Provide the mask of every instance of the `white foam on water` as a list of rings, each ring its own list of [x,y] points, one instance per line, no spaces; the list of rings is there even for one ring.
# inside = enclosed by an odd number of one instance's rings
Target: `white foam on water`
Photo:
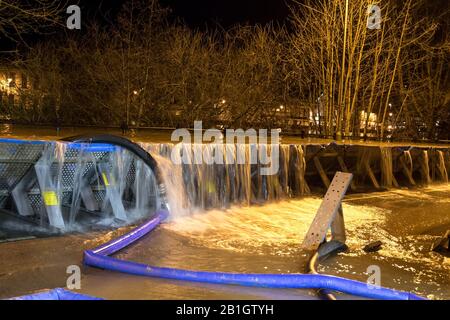
[[[197,244],[212,248],[218,248],[236,251],[248,251],[262,254],[266,253],[267,248],[272,248],[277,254],[284,255],[298,249],[311,223],[322,200],[318,198],[309,197],[299,200],[293,200],[270,203],[263,206],[241,207],[235,206],[225,210],[211,210],[204,213],[197,213],[191,216],[181,217],[164,226],[181,235],[188,237]],[[383,220],[383,212],[377,209],[357,206],[349,204],[344,204],[345,219],[348,235],[355,235],[365,230],[369,232],[374,224],[380,224]]]

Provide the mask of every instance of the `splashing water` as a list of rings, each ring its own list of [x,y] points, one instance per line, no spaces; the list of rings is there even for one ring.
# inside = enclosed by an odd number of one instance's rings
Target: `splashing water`
[[[313,219],[322,199],[310,197],[299,200],[285,201],[265,204],[264,206],[242,207],[234,206],[226,210],[213,210],[184,217],[175,220],[165,227],[189,238],[198,245],[235,251],[243,251],[261,254],[267,254],[288,255],[297,250]],[[383,211],[346,204],[344,207],[347,230],[351,236],[363,230],[370,230],[375,222],[380,223],[383,219]],[[355,245],[361,243],[355,241]]]
[[[191,240],[194,244],[205,247],[260,254],[288,255],[299,251],[299,246],[310,225],[321,202],[321,198],[310,197],[294,200],[287,200],[288,196],[309,193],[308,185],[304,182],[305,164],[302,146],[281,145],[280,150],[280,172],[276,179],[269,179],[259,176],[255,177],[249,165],[239,167],[235,163],[232,170],[224,170],[216,165],[196,164],[174,165],[169,158],[173,148],[181,149],[188,154],[195,148],[203,148],[201,152],[211,152],[213,145],[197,145],[141,144],[145,149],[150,152],[157,161],[166,184],[173,221],[165,227]],[[371,241],[380,240],[390,249],[379,252],[381,256],[413,262],[431,263],[435,258],[423,252],[429,252],[428,248],[412,248],[413,238],[419,243],[434,241],[436,236],[407,234],[413,227],[403,230],[405,234],[393,236],[388,224],[398,225],[407,223],[399,220],[405,216],[396,217],[392,210],[377,207],[376,202],[372,206],[352,204],[348,202],[344,204],[344,213],[349,246],[359,250],[350,252],[349,256],[358,256],[363,246]],[[414,199],[418,202],[445,202],[448,197],[437,197],[425,190],[394,190],[374,196],[407,200]],[[392,183],[392,167],[387,165],[384,169],[384,184],[389,187]],[[231,155],[236,157],[236,147],[248,152],[248,145],[237,146],[225,145]],[[387,163],[393,155],[384,148],[380,152]],[[410,221],[411,225],[415,225],[419,228],[424,226],[425,217],[420,217],[417,222]],[[443,224],[447,222],[434,217],[428,220]],[[410,159],[410,152],[405,151],[406,159]],[[368,195],[361,198],[372,198]]]

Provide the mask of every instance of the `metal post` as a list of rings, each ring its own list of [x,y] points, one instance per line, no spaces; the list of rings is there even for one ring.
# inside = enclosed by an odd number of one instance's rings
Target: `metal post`
[[[43,202],[49,221],[50,225],[59,229],[65,229],[65,225],[61,210],[60,197],[60,185],[59,176],[62,159],[57,158],[61,154],[57,152],[55,144],[50,144],[45,150],[42,156],[35,165],[35,169],[40,189]],[[52,172],[52,166],[56,159],[58,162],[58,169],[56,173]]]
[[[108,163],[99,163],[98,166],[100,175],[106,191],[106,196],[104,201],[104,205],[109,202],[111,205],[114,216],[118,219],[125,221],[127,220],[125,209],[122,200],[122,198],[116,178],[112,174]]]

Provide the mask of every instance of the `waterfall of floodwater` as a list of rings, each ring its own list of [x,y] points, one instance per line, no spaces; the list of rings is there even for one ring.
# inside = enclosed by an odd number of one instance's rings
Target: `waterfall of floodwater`
[[[176,145],[166,144],[141,143],[140,145],[152,155],[158,163],[161,172],[165,183],[169,204],[173,215],[183,215],[197,209],[228,208],[231,204],[249,205],[287,198],[291,196],[309,194],[309,188],[305,180],[305,171],[306,167],[303,147],[299,145],[285,145],[275,146],[263,144],[189,144],[181,143]],[[275,160],[280,168],[272,175],[263,175],[261,169],[273,163]],[[269,158],[265,160],[263,155]]]
[[[410,150],[405,150],[403,153],[403,154],[405,161],[406,166],[408,166],[409,171],[412,172],[413,170],[413,163],[412,156]]]
[[[306,166],[304,146],[289,144],[278,145],[262,144],[195,144],[141,143],[142,147],[148,151],[156,160],[165,184],[167,197],[172,215],[184,216],[197,210],[226,209],[234,205],[246,206],[302,196],[311,193],[305,178]],[[17,196],[14,200],[20,216],[40,216],[40,221],[64,230],[77,230],[79,219],[87,217],[79,211],[102,212],[102,219],[97,219],[94,224],[113,225],[118,221],[128,223],[145,216],[160,205],[157,183],[152,171],[131,153],[121,148],[103,152],[92,151],[87,144],[80,147],[69,147],[67,143],[51,142],[43,147],[42,156],[34,166],[36,177],[29,182],[28,195],[23,195],[23,204]],[[367,168],[372,160],[381,153],[382,186],[391,187],[393,183],[392,154],[391,149],[382,147],[379,152],[377,148],[365,148],[361,150],[356,170],[363,176],[367,174]],[[448,182],[445,158],[443,151],[437,151],[436,156],[436,165],[443,179]],[[428,158],[428,152],[422,151],[422,174],[426,173],[423,181],[430,181]],[[405,150],[404,156],[407,167],[413,168],[411,153]],[[269,176],[262,171],[273,165],[275,161],[277,169]],[[108,175],[111,183],[104,182],[104,174]],[[44,202],[51,203],[44,207]]]
[[[376,148],[361,148],[358,152],[358,158],[356,168],[356,175],[363,179],[363,181],[367,177],[369,172],[368,172],[377,150]]]
[[[380,147],[381,157],[381,167],[382,177],[381,182],[383,187],[387,188],[391,188],[393,184],[393,177],[394,179],[393,171],[392,152],[392,148],[388,147]]]
[[[442,178],[445,183],[447,183],[449,182],[447,169],[446,166],[445,161],[444,152],[440,150],[437,150],[438,160],[438,169]]]
[[[294,145],[291,149],[295,155],[293,158],[294,164],[294,175],[293,180],[296,185],[295,189],[296,195],[302,195],[309,194],[310,190],[308,185],[305,180],[306,166],[304,147],[300,145]],[[285,167],[289,169],[289,164]],[[289,153],[285,153],[286,154],[290,155]]]
[[[423,181],[427,184],[429,184],[431,181],[429,163],[429,159],[428,152],[427,150],[423,150],[422,153],[422,162],[421,166],[422,170],[421,171],[422,177],[422,181]]]

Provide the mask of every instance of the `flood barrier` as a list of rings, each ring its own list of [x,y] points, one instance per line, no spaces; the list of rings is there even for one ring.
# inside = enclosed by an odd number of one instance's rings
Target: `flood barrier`
[[[48,226],[58,231],[71,231],[81,217],[110,217],[116,222],[133,220],[136,215],[143,217],[163,206],[170,206],[177,215],[195,209],[227,208],[233,205],[252,205],[315,193],[321,193],[329,187],[331,179],[336,171],[352,173],[354,178],[348,192],[364,192],[394,188],[425,186],[431,183],[448,183],[450,168],[450,147],[441,146],[431,147],[386,146],[327,144],[280,144],[279,149],[279,171],[271,176],[262,175],[260,169],[264,166],[259,159],[260,155],[270,149],[258,144],[208,144],[134,143],[126,139],[110,135],[83,136],[67,138],[72,141],[30,141],[14,139],[0,139],[0,211],[11,213],[22,220]],[[177,165],[172,162],[172,155],[182,155],[191,158],[197,153],[209,157],[216,156],[216,150],[223,150],[224,163],[184,163]],[[250,163],[249,158],[254,156],[258,159],[257,163]],[[240,157],[244,159],[243,163],[238,161]]]
[[[146,152],[147,158],[142,154],[136,154],[120,144],[120,138],[115,138],[113,143],[86,141],[69,142],[53,141],[29,141],[14,139],[0,139],[0,213],[17,218],[20,223],[42,226],[55,233],[75,231],[94,226],[102,227],[107,226],[116,227],[148,217],[149,212],[153,212],[164,205],[164,196],[159,191],[164,189],[159,182],[151,157]]]

